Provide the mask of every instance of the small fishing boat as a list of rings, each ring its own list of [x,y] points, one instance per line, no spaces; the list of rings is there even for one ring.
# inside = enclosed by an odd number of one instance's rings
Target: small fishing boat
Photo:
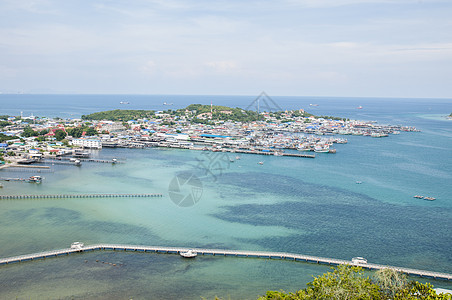
[[[352,263],[357,264],[367,264],[367,259],[366,259],[362,257],[356,257],[352,258]]]
[[[28,178],[27,181],[27,182],[32,183],[41,183],[42,181],[42,177],[40,176],[32,176]]]
[[[84,247],[84,243],[80,242],[75,242],[71,244],[71,249],[80,249]]]
[[[264,163],[265,162],[262,161],[258,162],[258,164],[263,165]]]
[[[197,256],[197,252],[191,249],[187,250],[189,251],[184,252],[180,252],[180,256],[184,257],[185,258],[193,258]]]

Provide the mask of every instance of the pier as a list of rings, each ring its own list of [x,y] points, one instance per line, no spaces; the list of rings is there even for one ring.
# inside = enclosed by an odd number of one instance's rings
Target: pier
[[[157,193],[130,194],[117,194],[113,193],[111,194],[48,194],[26,195],[0,195],[0,200],[7,199],[54,199],[59,198],[57,199],[68,198],[103,198],[126,197],[163,197],[163,194]]]
[[[115,164],[124,163],[119,161],[118,161],[115,159],[108,160],[104,159],[98,159],[84,158],[78,157],[74,159],[81,161],[82,162],[86,162],[105,163]],[[44,164],[46,160],[49,161],[51,161],[53,163],[64,160],[67,161],[69,161],[75,158],[60,157],[56,158],[46,157],[44,162]]]
[[[161,253],[170,254],[179,254],[182,252],[186,252],[191,249],[201,255],[220,256],[227,256],[245,258],[259,258],[298,261],[302,262],[331,265],[334,266],[345,264],[357,266],[370,270],[378,270],[388,268],[404,273],[408,275],[439,280],[452,280],[452,274],[429,271],[400,267],[368,263],[362,263],[345,260],[312,256],[306,255],[281,252],[253,251],[230,250],[218,249],[189,248],[183,247],[166,247],[116,244],[95,244],[95,245],[49,251],[0,259],[0,265],[10,264],[28,261],[50,258],[51,257],[64,256],[75,253],[79,253],[95,251],[116,251]]]

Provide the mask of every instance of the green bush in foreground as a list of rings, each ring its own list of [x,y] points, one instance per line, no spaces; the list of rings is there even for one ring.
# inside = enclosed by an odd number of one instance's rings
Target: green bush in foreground
[[[306,288],[295,293],[287,293],[279,291],[267,291],[266,295],[259,298],[259,300],[291,300],[314,299],[336,299],[340,300],[353,299],[390,299],[399,300],[406,299],[451,300],[451,294],[437,294],[429,283],[423,284],[416,281],[408,281],[405,275],[390,269],[381,270],[376,272],[376,276],[372,279],[364,276],[362,268],[351,266],[341,265],[334,268],[332,272],[328,272],[320,276],[314,278],[312,282],[308,283]]]

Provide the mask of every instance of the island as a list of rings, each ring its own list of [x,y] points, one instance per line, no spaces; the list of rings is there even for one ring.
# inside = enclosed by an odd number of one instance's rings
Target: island
[[[116,110],[97,112],[87,115],[83,115],[80,119],[42,118],[34,116],[24,118],[15,116],[0,116],[0,160],[3,165],[14,163],[23,160],[38,160],[44,157],[57,157],[71,154],[84,149],[101,149],[105,147],[113,148],[117,147],[130,148],[160,147],[219,152],[314,158],[316,153],[336,153],[335,144],[347,144],[346,135],[353,135],[380,138],[407,132],[419,131],[415,128],[399,125],[380,125],[375,122],[352,120],[343,117],[323,116],[316,116],[307,112],[303,109],[269,112],[259,112],[226,106],[191,104],[184,108],[159,111],[147,110]]]

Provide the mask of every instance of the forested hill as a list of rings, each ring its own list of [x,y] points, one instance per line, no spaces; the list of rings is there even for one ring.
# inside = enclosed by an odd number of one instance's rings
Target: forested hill
[[[87,115],[83,115],[81,119],[88,120],[100,120],[121,121],[123,122],[131,120],[159,118],[164,117],[181,117],[183,116],[188,120],[195,122],[226,121],[249,122],[263,119],[259,117],[256,111],[242,109],[237,107],[233,108],[225,106],[213,105],[191,104],[185,108],[174,110],[171,109],[164,111],[157,112],[152,110],[115,110],[98,112]],[[282,116],[299,117],[309,117],[313,115],[306,112],[300,109],[301,110],[270,112],[269,115],[277,119],[281,119]],[[326,116],[319,116],[319,117],[331,119],[343,119],[341,118]]]

